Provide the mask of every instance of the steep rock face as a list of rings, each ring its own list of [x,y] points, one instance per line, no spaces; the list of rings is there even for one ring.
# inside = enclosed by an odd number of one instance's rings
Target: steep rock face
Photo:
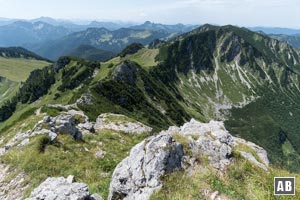
[[[91,195],[88,189],[88,186],[84,183],[79,183],[73,182],[74,180],[72,176],[70,176],[66,179],[62,177],[56,178],[49,177],[35,189],[32,191],[30,197],[25,200],[42,200],[40,199],[47,200],[99,200],[103,199],[98,195],[94,194],[95,195]]]
[[[154,191],[158,190],[162,185],[160,177],[166,173],[181,168],[181,164],[183,153],[182,145],[174,141],[173,137],[169,134],[163,134],[145,140],[134,147],[131,151],[130,156],[124,159],[116,168],[113,174],[110,188],[109,199],[115,200],[116,199],[132,199],[141,200],[148,199]]]
[[[133,85],[135,84],[136,80],[136,74],[137,70],[136,66],[132,63],[128,61],[126,61],[124,62],[118,66],[116,68],[113,73],[113,79],[117,81],[122,81],[128,84]]]

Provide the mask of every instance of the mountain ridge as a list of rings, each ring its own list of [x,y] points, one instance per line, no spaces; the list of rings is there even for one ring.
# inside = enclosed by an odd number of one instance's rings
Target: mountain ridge
[[[33,71],[10,102],[0,108],[0,148],[5,164],[13,166],[20,173],[25,171],[28,177],[35,181],[27,191],[32,191],[49,176],[54,177],[74,174],[89,184],[91,192],[110,198],[126,198],[126,195],[146,195],[147,199],[168,199],[170,192],[180,199],[189,194],[194,198],[208,198],[212,195],[240,199],[249,198],[249,187],[263,198],[269,197],[273,188],[272,181],[274,175],[282,174],[299,176],[300,157],[299,136],[300,127],[296,122],[300,117],[300,53],[288,44],[250,30],[229,25],[221,27],[209,25],[205,25],[192,31],[148,48],[138,44],[129,46],[125,54],[103,62],[94,62],[68,56],[59,58],[53,65]],[[140,126],[146,133],[134,133]],[[181,160],[187,161],[187,168],[181,165]],[[199,193],[199,187],[210,191]],[[156,193],[151,194],[158,187],[162,189]],[[33,198],[40,193],[31,192]],[[99,180],[92,175],[99,174]],[[136,193],[131,188],[135,188],[140,192]],[[43,191],[43,183],[38,190]],[[227,172],[219,176],[222,170]],[[149,162],[142,163],[149,158]],[[44,172],[49,170],[51,174]],[[80,173],[83,169],[86,173]]]

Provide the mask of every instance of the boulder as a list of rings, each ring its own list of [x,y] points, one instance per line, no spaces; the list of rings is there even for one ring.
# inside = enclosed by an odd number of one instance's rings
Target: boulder
[[[45,133],[49,135],[52,138],[56,137],[58,133],[71,135],[72,138],[76,140],[81,140],[82,138],[82,132],[78,129],[74,116],[71,115],[73,114],[60,114],[59,116],[53,117],[46,116],[40,121],[35,125],[32,131],[34,135],[39,135],[37,134]]]
[[[183,156],[183,149],[182,145],[174,141],[173,137],[169,134],[163,134],[155,137],[154,136],[147,139],[136,145],[131,151],[129,157],[125,158],[116,168],[113,174],[110,186],[109,199],[113,200],[118,199],[127,199],[144,200],[149,198],[153,192],[159,189],[163,185],[160,179],[165,173],[180,169]]]
[[[36,188],[31,192],[30,197],[26,199],[29,200],[86,200],[101,199],[101,197],[100,196],[95,194],[94,197],[89,193],[88,186],[84,183],[79,183],[73,182],[74,178],[75,177],[71,176],[66,179],[64,177],[54,178],[50,177],[48,178]]]
[[[71,135],[75,140],[81,140],[82,138],[82,134],[76,126],[75,119],[72,115],[68,115],[63,114],[59,115],[55,118],[53,120],[55,124],[53,131],[57,133],[67,134]]]

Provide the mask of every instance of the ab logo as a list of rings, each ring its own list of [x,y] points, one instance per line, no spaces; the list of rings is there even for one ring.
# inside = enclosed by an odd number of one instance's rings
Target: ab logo
[[[274,195],[295,195],[295,177],[274,177]]]

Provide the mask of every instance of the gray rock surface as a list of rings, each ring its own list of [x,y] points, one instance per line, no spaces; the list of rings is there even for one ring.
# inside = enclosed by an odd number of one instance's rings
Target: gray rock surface
[[[94,194],[90,196],[90,200],[104,200],[101,196],[97,194]]]
[[[245,145],[249,147],[253,150],[254,150],[257,155],[262,163],[266,166],[270,166],[269,165],[270,162],[269,162],[266,150],[259,146],[251,142],[247,141],[243,139],[234,137],[234,139],[236,143],[236,144],[240,144]]]
[[[89,90],[88,92],[82,95],[76,102],[77,105],[93,105],[92,96],[92,95]]]
[[[3,138],[1,141],[0,156],[6,154],[8,150],[15,146],[20,147],[24,146],[30,142],[30,138],[34,137],[38,135],[48,135],[53,142],[57,138],[58,134],[69,134],[73,139],[78,140],[82,140],[82,133],[89,133],[94,132],[93,123],[90,123],[88,118],[82,111],[70,110],[55,117],[45,116],[37,123],[35,125],[33,129],[24,132],[18,133],[11,139],[5,144],[3,144]],[[76,121],[75,117],[79,118],[80,122]]]
[[[238,151],[242,157],[243,157],[252,163],[261,168],[265,170],[266,171],[268,171],[267,167],[265,167],[267,166],[263,164],[258,161],[253,155],[253,154],[246,152],[242,151]]]
[[[39,132],[46,128],[43,127],[47,127],[47,130],[49,130],[54,133],[67,134],[71,135],[73,139],[78,140],[82,139],[82,135],[81,131],[77,128],[77,124],[75,122],[75,117],[70,114],[60,114],[59,116],[53,117],[45,116],[43,120],[37,123],[33,129],[33,132]]]
[[[116,168],[113,174],[110,186],[109,199],[114,200],[118,199],[137,200],[145,200],[149,198],[153,192],[159,189],[163,185],[160,179],[166,172],[170,172],[177,169],[181,169],[181,165],[183,154],[182,145],[174,141],[173,137],[169,134],[163,134],[155,137],[151,137],[136,145],[130,152],[130,156],[124,159]]]
[[[130,134],[136,133],[137,134],[146,133],[150,134],[152,132],[152,128],[145,125],[137,121],[133,122],[126,120],[127,117],[119,114],[105,113],[106,114],[102,114],[98,117],[94,126],[95,131],[101,131],[106,129],[110,130],[121,131]]]
[[[57,138],[57,134],[56,133],[51,131],[52,130],[45,129],[41,129],[43,130],[40,130],[32,132],[30,136],[33,137],[33,136],[42,135],[44,134],[49,136],[51,141],[53,141]]]
[[[258,162],[255,162],[253,158],[255,158],[250,152],[246,152],[243,157],[259,167],[265,170],[269,164],[267,153],[264,149],[255,144],[251,142],[246,141],[242,139],[234,137],[225,129],[223,122],[213,120],[208,123],[202,123],[193,119],[189,122],[180,127],[170,127],[167,131],[163,131],[160,133],[179,134],[185,136],[189,139],[190,143],[190,147],[194,155],[206,155],[209,159],[212,166],[221,171],[225,170],[228,165],[233,161],[232,154],[232,149],[236,146],[240,144],[245,145],[249,147],[254,150],[257,155],[260,159],[262,163],[261,163],[255,159]]]
[[[232,152],[232,148],[234,145],[234,140],[232,136],[227,132],[222,122],[212,121],[208,123],[202,123],[193,119],[189,122],[180,127],[170,127],[167,131],[163,131],[162,133],[177,134],[187,137],[190,143],[190,147],[194,155],[206,155],[209,159],[212,166],[219,170],[223,170],[231,163],[233,159],[231,157]]]
[[[96,151],[94,155],[96,159],[97,158],[103,158],[106,154],[106,152],[100,149]]]
[[[63,178],[64,177],[55,178],[49,177],[47,179],[31,192],[30,197],[26,199],[29,200],[90,200],[97,199],[94,197],[96,197],[101,200],[100,196],[95,194],[93,197],[88,190],[88,186],[84,183],[80,183],[72,182],[73,178],[72,177],[67,179]]]
[[[21,173],[15,174],[15,172],[9,170],[9,166],[0,164],[0,199],[3,200],[18,200],[22,199],[25,194],[25,191],[28,187],[25,180],[27,178],[25,174]],[[5,180],[9,180],[8,182]]]
[[[113,79],[117,81],[122,81],[129,84],[134,85],[136,81],[136,74],[137,70],[136,66],[132,63],[128,61],[126,61],[120,64],[120,65],[116,67],[113,73]]]

